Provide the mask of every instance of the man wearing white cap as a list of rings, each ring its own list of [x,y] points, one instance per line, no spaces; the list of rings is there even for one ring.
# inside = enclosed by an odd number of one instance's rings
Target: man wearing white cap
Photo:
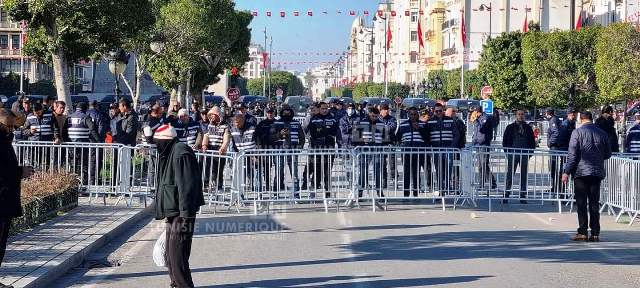
[[[166,261],[171,281],[171,287],[194,287],[189,266],[189,261],[196,214],[201,206],[205,204],[202,188],[202,182],[200,170],[194,151],[186,144],[178,141],[176,130],[169,125],[162,125],[156,131],[153,138],[158,150],[159,158],[158,171],[159,175],[156,189],[155,216],[157,220],[166,219],[167,224]]]
[[[200,128],[200,124],[192,119],[186,109],[180,109],[178,113],[178,119],[171,125],[175,128],[179,141],[187,144],[193,149],[200,149],[197,146],[198,139],[201,134]]]

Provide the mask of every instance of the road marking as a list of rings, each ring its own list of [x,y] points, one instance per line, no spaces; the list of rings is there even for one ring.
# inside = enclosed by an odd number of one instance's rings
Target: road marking
[[[351,235],[348,230],[341,230],[340,235],[341,243],[343,247],[347,247],[347,254],[348,258],[355,260],[356,256],[351,248],[352,240]],[[366,281],[368,274],[361,271],[354,274],[354,278],[349,282],[353,283],[354,287],[361,288],[365,288],[370,286],[362,282]],[[338,220],[340,226],[345,227],[352,227],[352,222],[345,216],[345,212],[337,212]]]

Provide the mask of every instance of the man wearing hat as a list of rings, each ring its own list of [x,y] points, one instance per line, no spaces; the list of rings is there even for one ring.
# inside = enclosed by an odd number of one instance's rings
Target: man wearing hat
[[[201,133],[200,128],[199,122],[193,120],[189,115],[188,111],[184,108],[179,110],[178,115],[178,120],[171,124],[177,132],[179,141],[185,143],[190,147],[197,150],[197,141]]]
[[[225,155],[230,144],[231,139],[231,135],[229,131],[229,127],[225,121],[223,121],[223,115],[219,107],[216,106],[211,108],[207,114],[208,121],[208,125],[203,138],[202,146],[202,150],[207,150],[216,152],[220,155]],[[212,174],[215,179],[215,183],[218,190],[222,190],[223,187],[224,169],[226,163],[226,159],[222,157],[213,157],[207,164],[205,172],[205,178]],[[210,187],[214,183],[208,182]]]
[[[166,219],[166,262],[171,282],[171,287],[194,287],[189,266],[189,260],[196,217],[201,205],[205,205],[202,187],[202,182],[200,170],[195,153],[188,145],[178,140],[176,130],[166,123],[158,128],[153,137],[154,144],[157,146],[159,157],[158,171],[159,175],[156,188],[155,219],[159,220]]]
[[[242,103],[239,103],[234,106],[235,110],[245,115],[244,120],[248,125],[252,125],[257,126],[258,120],[257,122],[257,118],[256,118],[247,111],[248,108],[246,104]]]
[[[633,127],[627,132],[627,136],[625,140],[624,148],[624,152],[627,153],[640,154],[640,111],[635,114],[635,123]]]

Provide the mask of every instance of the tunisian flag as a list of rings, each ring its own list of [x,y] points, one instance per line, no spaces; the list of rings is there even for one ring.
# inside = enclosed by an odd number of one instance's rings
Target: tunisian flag
[[[419,46],[423,48],[424,48],[423,35],[421,26],[420,19],[418,19],[417,30],[418,38],[419,42]]]
[[[582,27],[582,10],[580,13],[577,21],[575,30],[580,31]]]
[[[529,29],[528,28],[528,21],[527,16],[528,16],[525,12],[525,19],[523,25],[522,31],[523,33],[527,33]]]
[[[389,24],[387,28],[386,43],[386,49],[388,52],[389,48],[392,38],[392,32],[390,28],[390,26]]]
[[[466,43],[467,37],[465,24],[464,15],[464,11],[461,11],[462,15],[461,26],[461,37],[463,48],[466,47]]]

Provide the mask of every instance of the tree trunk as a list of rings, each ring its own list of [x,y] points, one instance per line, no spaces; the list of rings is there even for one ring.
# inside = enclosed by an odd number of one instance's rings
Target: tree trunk
[[[177,95],[177,102],[181,103],[180,104],[180,107],[183,108],[184,102],[183,96],[184,94],[183,92],[184,86],[185,85],[181,84],[178,86]]]
[[[72,112],[73,106],[71,100],[71,96],[69,90],[69,85],[67,77],[68,70],[68,63],[66,62],[66,58],[64,54],[64,49],[58,48],[52,55],[52,61],[54,73],[55,86],[57,92],[58,100],[63,101],[67,104],[66,107],[67,112]]]
[[[170,108],[168,109],[172,109],[174,104],[178,102],[178,93],[176,88],[172,88],[171,90],[170,97]]]

